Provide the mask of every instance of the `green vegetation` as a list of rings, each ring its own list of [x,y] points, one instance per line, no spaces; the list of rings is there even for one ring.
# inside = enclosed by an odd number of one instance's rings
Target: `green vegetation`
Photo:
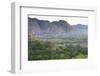
[[[83,58],[87,58],[88,53],[87,48],[84,47],[84,48],[78,45],[76,46],[71,45],[73,44],[67,45],[66,46],[67,43],[64,44],[64,46],[59,46],[61,44],[62,45],[63,43],[57,43],[48,41],[44,41],[34,38],[35,39],[28,37],[28,60],[43,60],[58,59],[73,59],[77,58],[75,59]]]

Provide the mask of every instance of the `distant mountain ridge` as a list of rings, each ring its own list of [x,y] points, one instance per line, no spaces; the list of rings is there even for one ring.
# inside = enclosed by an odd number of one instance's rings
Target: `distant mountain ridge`
[[[47,20],[40,20],[36,18],[32,18],[28,17],[28,32],[34,35],[37,34],[46,34],[59,33],[64,33],[77,31],[81,32],[79,31],[87,31],[88,30],[88,26],[83,24],[70,25],[67,21],[63,20],[55,21],[51,22]]]

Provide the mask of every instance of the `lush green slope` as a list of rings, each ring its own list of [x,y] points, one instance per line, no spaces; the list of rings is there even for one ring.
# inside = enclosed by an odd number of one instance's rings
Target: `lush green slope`
[[[43,41],[38,39],[32,38],[29,37],[28,40],[28,60],[43,60],[58,59],[69,59],[78,58],[76,59],[83,58],[87,58],[88,54],[87,47],[82,47],[79,45],[73,46],[72,43],[68,45],[67,44],[66,42],[64,46],[58,46],[59,43],[59,45],[62,44],[60,45],[64,44],[58,41],[58,45],[57,42]]]

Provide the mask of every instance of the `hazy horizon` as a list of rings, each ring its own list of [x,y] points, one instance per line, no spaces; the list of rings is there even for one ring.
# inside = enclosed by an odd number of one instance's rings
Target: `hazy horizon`
[[[88,25],[88,18],[76,17],[60,17],[48,16],[37,16],[31,15],[27,17],[32,18],[36,18],[40,20],[47,20],[51,22],[55,21],[64,20],[70,24],[72,25],[81,24]]]

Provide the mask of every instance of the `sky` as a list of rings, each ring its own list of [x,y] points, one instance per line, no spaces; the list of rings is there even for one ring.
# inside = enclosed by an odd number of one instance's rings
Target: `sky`
[[[47,20],[51,22],[55,21],[64,20],[68,22],[69,24],[73,25],[77,24],[81,24],[88,25],[88,17],[71,17],[73,16],[69,17],[71,16],[66,17],[62,17],[48,16],[44,16],[40,15],[42,16],[35,15],[37,16],[33,15],[29,15],[30,18],[36,18],[40,20]]]

